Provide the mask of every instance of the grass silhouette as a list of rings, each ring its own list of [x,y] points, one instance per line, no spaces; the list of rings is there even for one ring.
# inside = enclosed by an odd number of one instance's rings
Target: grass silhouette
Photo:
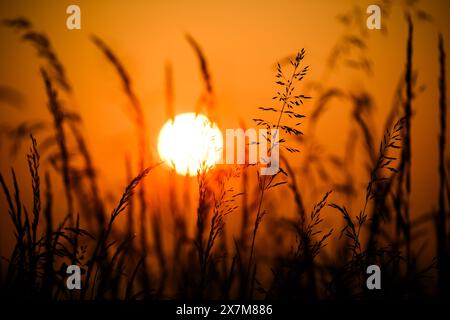
[[[304,79],[309,69],[304,65],[305,49],[276,65],[274,107],[260,107],[257,112],[262,116],[253,119],[257,126],[268,129],[280,129],[280,137],[267,135],[268,144],[281,146],[281,168],[274,176],[259,176],[258,166],[245,165],[226,168],[200,169],[197,176],[198,194],[195,229],[191,233],[178,196],[182,193],[174,176],[170,176],[167,193],[170,204],[171,234],[162,232],[164,207],[147,201],[150,188],[144,182],[158,165],[148,152],[144,109],[134,91],[130,75],[116,53],[99,37],[93,36],[92,41],[114,68],[131,107],[126,110],[136,128],[136,138],[139,154],[136,175],[129,156],[126,161],[128,184],[110,215],[98,183],[94,161],[80,125],[83,116],[68,109],[60,103],[58,96],[72,91],[63,67],[48,38],[24,18],[6,20],[3,25],[18,31],[22,39],[33,45],[46,65],[40,69],[53,125],[25,122],[7,131],[17,151],[24,136],[30,137],[31,144],[27,158],[33,196],[31,206],[22,200],[22,189],[13,168],[10,181],[0,173],[0,181],[15,240],[10,257],[2,257],[0,291],[3,296],[19,298],[71,300],[199,298],[204,299],[347,299],[449,297],[449,264],[448,209],[450,198],[446,164],[447,107],[444,40],[441,34],[438,39],[439,58],[439,181],[438,210],[431,215],[435,222],[436,255],[424,266],[418,264],[418,253],[412,249],[417,242],[417,228],[424,221],[413,219],[410,205],[412,152],[411,147],[415,82],[413,68],[413,19],[408,15],[404,77],[398,87],[396,101],[386,122],[386,130],[378,149],[371,123],[372,98],[368,92],[346,92],[334,86],[323,87],[318,97],[297,93],[296,85]],[[329,193],[314,195],[317,204],[310,208],[304,202],[310,176],[290,163],[288,154],[304,153],[314,155],[314,140],[300,130],[304,103],[314,103],[314,109],[309,120],[313,131],[331,99],[345,99],[351,102],[354,131],[364,139],[361,151],[369,160],[370,170],[363,201],[358,212],[332,200],[335,190],[349,195],[358,188],[344,158],[332,160],[346,175],[346,183],[340,186],[330,185]],[[186,35],[187,39],[198,59],[204,86],[198,105],[205,106],[208,114],[214,118],[214,92],[206,55],[192,36]],[[60,193],[53,187],[49,172],[41,172],[41,161],[48,161],[61,178],[66,202],[62,220],[58,222],[54,200]],[[295,207],[295,218],[283,218],[279,207],[268,205],[270,194],[282,190],[291,193]],[[345,35],[332,52],[333,59],[328,60],[330,71],[340,62],[339,58],[348,46],[363,48],[365,44],[361,37]],[[367,266],[377,264],[383,272],[383,291],[368,290],[365,284]],[[70,263],[82,267],[82,291],[67,290],[65,269]],[[169,62],[166,66],[166,118],[174,117],[172,68]],[[41,130],[53,130],[48,143],[57,147],[57,152],[47,159],[40,155],[48,142],[37,140],[33,134]],[[277,221],[286,239],[276,240],[276,232],[264,235],[261,227],[267,214]],[[326,228],[324,211],[329,210],[341,215],[343,228]],[[230,241],[228,218],[238,212],[242,215],[237,236]],[[326,182],[327,176],[322,159],[314,157],[305,169],[317,168]],[[367,56],[360,61],[350,63],[349,68],[360,68],[371,75],[371,64]],[[117,227],[117,218],[126,214],[126,228]],[[75,167],[74,153],[81,155],[82,167]],[[268,240],[281,250],[265,250]],[[354,142],[348,141],[348,153],[355,152]],[[333,257],[323,248],[333,244]],[[271,275],[263,275],[261,269],[268,266]],[[236,190],[230,185],[234,180],[242,190]],[[282,241],[288,242],[288,251],[282,249]],[[191,190],[185,190],[183,197],[189,199]],[[429,281],[428,277],[437,277],[437,282]]]

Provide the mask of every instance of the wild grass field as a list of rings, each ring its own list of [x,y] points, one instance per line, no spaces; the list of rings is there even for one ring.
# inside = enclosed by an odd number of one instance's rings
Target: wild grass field
[[[110,194],[97,171],[104,165],[96,159],[89,137],[96,134],[87,131],[83,121],[85,114],[70,106],[74,91],[63,61],[50,37],[29,18],[13,17],[2,21],[1,28],[12,34],[38,57],[40,82],[33,84],[46,94],[46,106],[34,106],[46,110],[48,118],[13,122],[2,109],[0,156],[7,161],[16,157],[27,161],[28,172],[19,172],[13,167],[0,173],[0,213],[10,221],[1,227],[0,241],[9,245],[0,254],[0,292],[3,297],[52,300],[240,299],[305,300],[340,299],[411,299],[450,298],[449,206],[450,202],[447,114],[446,37],[439,33],[430,35],[427,48],[417,46],[414,41],[417,30],[434,19],[414,1],[400,7],[405,16],[398,17],[407,37],[401,39],[402,69],[394,97],[382,97],[388,111],[386,120],[376,116],[371,90],[343,89],[328,80],[338,66],[349,74],[356,71],[368,78],[375,70],[367,46],[367,31],[355,28],[364,11],[350,10],[337,17],[346,30],[329,53],[322,81],[310,81],[309,49],[293,46],[294,54],[266,63],[274,66],[272,90],[264,93],[271,105],[255,105],[250,117],[239,120],[242,128],[275,128],[280,130],[280,170],[273,176],[259,175],[261,165],[218,165],[211,168],[201,167],[195,177],[179,176],[152,151],[147,116],[153,111],[141,101],[131,74],[120,57],[125,55],[96,34],[89,37],[93,47],[115,77],[109,80],[120,85],[126,104],[122,121],[131,123],[134,139],[126,143],[134,146],[135,154],[124,154],[114,151],[119,146],[109,145],[113,157],[122,159],[123,166],[113,169],[126,175],[121,194]],[[422,92],[414,57],[422,50],[439,53],[427,58],[437,62],[438,68],[429,71],[436,79],[426,87],[440,98],[427,104],[435,106],[438,136],[421,131],[422,139],[437,148],[437,162],[423,154],[427,166],[437,171],[436,192],[427,200],[433,209],[430,213],[413,211],[412,192],[415,182],[412,176],[414,154],[422,151],[413,148],[413,127],[424,120],[416,116],[417,98]],[[350,104],[349,130],[342,157],[327,155],[318,142],[320,121],[332,103]],[[184,39],[197,59],[202,90],[193,109],[220,123],[214,74],[209,62],[213,59],[194,35],[186,34]],[[175,116],[173,69],[170,63],[165,66],[164,113],[167,120]],[[15,90],[2,85],[0,92],[1,108],[13,108],[25,113],[19,106],[20,96]],[[82,268],[82,290],[68,290],[66,268],[76,264]],[[369,290],[366,285],[367,267],[375,264],[381,268],[382,290]],[[382,0],[383,14],[388,14],[394,4]],[[363,173],[355,169],[355,161],[362,161]],[[106,117],[98,120],[98,127],[105,126]]]

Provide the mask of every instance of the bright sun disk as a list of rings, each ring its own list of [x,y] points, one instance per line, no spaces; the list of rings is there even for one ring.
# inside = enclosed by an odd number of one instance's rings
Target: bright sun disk
[[[201,114],[189,113],[184,113],[178,115],[173,119],[167,121],[160,131],[158,141],[158,152],[162,160],[175,169],[177,173],[184,175],[196,175],[198,170],[203,166],[209,168],[215,165],[221,158],[223,147],[223,139],[222,134],[215,123],[211,122],[207,117]]]

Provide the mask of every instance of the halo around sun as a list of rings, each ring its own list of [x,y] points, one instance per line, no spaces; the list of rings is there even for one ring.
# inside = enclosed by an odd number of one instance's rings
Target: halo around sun
[[[160,158],[170,166],[175,169],[178,174],[185,175],[196,175],[201,168],[210,168],[220,161],[222,157],[223,143],[223,139],[222,134],[217,125],[209,120],[205,115],[192,113],[184,113],[178,115],[173,119],[167,121],[163,126],[160,131],[158,139],[158,151]]]

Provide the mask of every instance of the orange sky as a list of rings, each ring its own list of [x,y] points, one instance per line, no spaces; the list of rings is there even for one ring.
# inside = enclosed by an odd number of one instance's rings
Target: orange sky
[[[112,194],[121,191],[125,178],[124,153],[135,153],[133,124],[125,114],[127,101],[116,73],[88,37],[93,33],[106,41],[122,60],[132,77],[135,89],[144,106],[149,128],[150,149],[156,151],[156,137],[165,120],[164,99],[164,66],[169,61],[173,64],[176,113],[192,111],[203,87],[196,57],[183,35],[190,33],[200,44],[208,60],[216,94],[219,119],[221,129],[237,127],[241,118],[249,125],[258,107],[269,105],[274,92],[274,63],[302,48],[306,49],[306,62],[311,67],[305,81],[320,81],[331,49],[344,30],[337,22],[336,16],[351,9],[354,3],[364,7],[373,2],[369,1],[90,1],[4,1],[0,2],[0,18],[28,17],[38,30],[44,31],[48,35],[66,70],[74,91],[70,105],[82,114],[87,135],[102,182]],[[443,32],[447,52],[450,52],[450,1],[425,1],[419,5],[434,17],[434,23],[417,22],[414,38],[414,66],[419,72],[419,84],[428,87],[414,102],[413,139],[413,210],[417,212],[430,211],[437,202],[437,136],[438,132],[437,59],[437,31]],[[375,118],[377,129],[376,142],[381,136],[381,131],[398,80],[404,68],[406,35],[406,26],[401,7],[396,4],[389,19],[387,37],[379,31],[370,31],[368,54],[373,60],[375,73],[370,77],[348,72],[335,74],[328,81],[343,88],[366,88],[374,95],[376,106]],[[38,70],[41,62],[29,45],[19,41],[17,33],[1,27],[0,84],[16,88],[26,96],[24,109],[18,110],[1,105],[1,122],[16,123],[25,119],[48,118],[45,94]],[[320,122],[317,135],[326,150],[334,154],[342,155],[345,148],[350,110],[348,106],[335,102]],[[70,31],[65,26],[67,5],[76,3],[81,7],[82,29]],[[12,165],[23,169],[25,164],[25,148],[13,162],[7,155],[8,150],[4,144],[1,150],[0,168],[3,173]],[[360,184],[363,191],[367,176],[363,161],[360,165]],[[313,102],[308,102],[303,110],[307,116],[312,112]],[[27,177],[27,172],[23,170],[20,176]],[[305,119],[305,134],[309,122]]]

